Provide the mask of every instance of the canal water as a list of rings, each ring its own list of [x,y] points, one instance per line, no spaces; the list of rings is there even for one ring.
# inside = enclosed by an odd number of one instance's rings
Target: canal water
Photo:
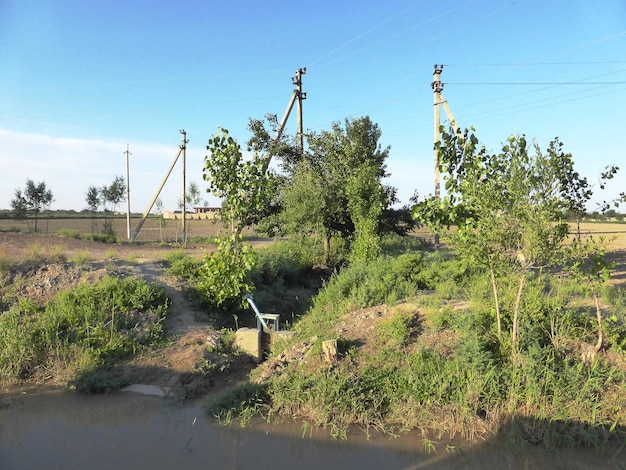
[[[261,422],[243,430],[237,425],[223,427],[204,411],[202,401],[180,404],[160,398],[131,393],[83,396],[72,392],[42,389],[5,394],[0,397],[0,470],[41,469],[241,469],[371,469],[560,468],[567,469],[606,468],[626,468],[626,457],[618,449],[604,450],[549,451],[533,446],[510,446],[487,441],[471,445],[454,442],[438,442],[434,450],[426,451],[427,446],[418,434],[414,433],[395,438],[383,435],[366,436],[360,431],[355,431],[345,440],[334,440],[328,436],[328,430],[306,431],[295,422],[274,426]]]

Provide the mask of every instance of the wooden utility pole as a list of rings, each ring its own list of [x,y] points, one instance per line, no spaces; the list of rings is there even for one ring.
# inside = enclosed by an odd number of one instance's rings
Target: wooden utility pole
[[[126,190],[127,212],[127,238],[129,239],[131,238],[130,223],[130,195],[129,172],[129,155],[132,155],[129,151],[129,144],[127,144],[127,148],[125,152],[126,160]]]
[[[186,244],[186,179],[186,144],[188,141],[186,138],[186,130],[179,130],[182,135],[182,143],[180,147],[182,154],[182,238],[183,244]]]

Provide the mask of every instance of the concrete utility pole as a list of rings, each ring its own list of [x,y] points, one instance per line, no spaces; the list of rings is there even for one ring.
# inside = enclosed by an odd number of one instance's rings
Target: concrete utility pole
[[[179,150],[160,184],[155,194],[143,214],[141,219],[138,224],[131,237],[131,241],[135,240],[143,224],[147,218],[153,206],[158,198],[160,193],[168,179],[180,155],[182,154],[186,147],[186,133],[183,137],[183,145],[179,146]]]
[[[180,147],[182,154],[182,238],[183,244],[186,244],[186,179],[186,144],[188,141],[186,138],[186,130],[179,130],[182,135],[182,143]]]
[[[440,141],[441,137],[440,129],[441,125],[440,118],[440,105],[442,105],[451,125],[454,129],[455,133],[460,134],[459,128],[456,122],[456,120],[448,104],[442,93],[444,87],[444,83],[440,81],[440,76],[443,70],[444,65],[440,65],[434,64],[434,80],[431,85],[434,92],[434,143],[436,144]],[[440,200],[440,178],[439,159],[436,147],[434,151],[435,167],[435,197]]]
[[[298,148],[301,154],[303,151],[303,130],[302,107],[302,102],[306,97],[306,93],[302,92],[302,75],[306,74],[306,68],[301,68],[296,71],[296,76],[291,79],[296,88],[293,92],[297,95],[298,101],[298,127],[297,136]]]
[[[132,155],[129,151],[129,144],[127,144],[127,148],[125,152],[126,160],[126,189],[127,211],[127,238],[129,239],[131,238],[130,223],[130,195],[129,172],[129,155]]]
[[[436,145],[440,140],[441,136],[440,129],[440,113],[441,93],[443,89],[443,84],[440,80],[440,75],[443,70],[443,65],[434,64],[434,80],[431,85],[434,92],[434,158],[435,167],[434,178],[435,189],[434,190],[435,197],[438,201],[440,198],[440,175],[438,151]]]
[[[306,93],[302,91],[302,75],[306,74],[306,67],[296,70],[296,77],[292,77],[292,82],[296,87],[293,92],[282,119],[273,138],[274,142],[278,141],[282,134],[296,99],[298,100],[298,125],[297,144],[300,151],[303,152],[303,132],[302,109],[302,102],[306,97]],[[273,155],[269,154],[267,160],[267,167]]]

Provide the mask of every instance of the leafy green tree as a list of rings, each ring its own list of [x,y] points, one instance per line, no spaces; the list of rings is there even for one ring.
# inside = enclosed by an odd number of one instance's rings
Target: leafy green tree
[[[201,200],[201,193],[198,184],[194,181],[190,181],[187,186],[185,193],[185,201],[186,211],[190,210],[189,209],[199,205]],[[185,226],[185,232],[183,235],[183,239],[187,241],[188,237],[190,228],[190,224],[186,223]],[[179,198],[178,203],[178,207],[182,212],[183,206],[182,198]],[[182,215],[185,217],[185,214]]]
[[[187,186],[185,194],[185,204],[188,208],[199,205],[201,200],[201,193],[198,184],[194,181],[190,181]],[[178,203],[178,208],[181,209],[183,208],[182,198],[179,198]]]
[[[244,301],[244,295],[252,291],[254,287],[249,274],[255,264],[256,257],[250,245],[242,246],[230,237],[226,237],[216,240],[217,250],[206,254],[202,265],[199,286],[203,290],[209,305],[222,311],[227,311],[241,307]]]
[[[116,235],[113,226],[113,219],[118,205],[126,200],[126,187],[124,178],[121,176],[116,176],[110,185],[104,185],[100,187],[90,186],[86,193],[86,201],[88,210],[92,213],[92,231],[97,230],[97,225],[95,219],[95,213],[102,207],[104,214],[104,221],[103,232],[107,237],[114,238]]]
[[[243,156],[240,145],[230,136],[227,130],[222,128],[213,138],[209,139],[207,147],[209,154],[205,158],[203,177],[208,184],[207,191],[222,199],[222,210],[219,216],[230,225],[232,237],[236,247],[240,234],[244,227],[254,224],[269,204],[275,187],[275,179],[272,171],[267,171],[266,159],[255,152],[251,158],[247,160]]]
[[[53,195],[50,189],[47,188],[45,182],[41,182],[36,185],[31,179],[27,179],[26,186],[23,192],[19,187],[15,191],[15,197],[10,202],[11,207],[14,212],[16,218],[25,218],[30,211],[34,214],[34,231],[38,232],[38,220],[39,214],[50,206],[53,201]]]
[[[377,175],[377,167],[364,165],[357,168],[349,178],[346,187],[346,191],[349,213],[355,227],[354,237],[351,246],[351,260],[370,261],[381,255],[381,238],[379,232],[379,225],[386,200],[384,189]]]
[[[104,220],[104,232],[107,236],[115,238],[116,235],[113,226],[113,219],[118,205],[126,200],[126,187],[124,178],[121,176],[116,176],[110,185],[105,185],[100,188],[101,201],[104,208],[105,219]]]
[[[90,186],[86,193],[86,198],[87,208],[90,212],[92,216],[92,235],[98,232],[96,214],[101,204],[100,189],[94,186]]]
[[[221,219],[231,226],[231,237],[216,239],[217,251],[206,255],[203,267],[201,284],[205,291],[210,304],[223,310],[239,305],[243,300],[243,294],[251,291],[253,287],[248,275],[254,265],[255,257],[250,246],[241,246],[243,228],[258,221],[271,200],[275,184],[274,172],[267,170],[267,159],[255,152],[251,158],[246,160],[243,155],[240,146],[229,134],[227,130],[222,128],[215,136],[209,139],[207,149],[210,153],[205,158],[203,176],[208,185],[207,191],[222,199]]]
[[[594,302],[597,326],[597,339],[595,345],[587,351],[583,351],[583,360],[591,361],[603,346],[604,342],[602,312],[600,301],[601,290],[610,277],[610,271],[614,264],[605,257],[607,240],[601,237],[597,240],[591,236],[585,239],[576,238],[568,248],[569,272],[584,288]]]
[[[568,225],[560,220],[561,215],[571,206],[571,188],[584,187],[584,182],[578,174],[571,171],[571,154],[564,154],[557,140],[552,142],[546,155],[536,144],[530,145],[524,136],[510,136],[499,154],[489,154],[474,135],[467,130],[462,135],[452,131],[443,133],[442,141],[437,146],[441,171],[444,176],[446,196],[441,199],[430,197],[416,204],[413,209],[413,216],[436,231],[455,226],[456,230],[444,231],[461,257],[470,260],[474,265],[487,268],[491,275],[498,335],[502,334],[497,279],[508,274],[518,280],[512,315],[511,345],[513,354],[517,353],[519,334],[519,319],[525,282],[530,271],[561,263],[565,256],[564,242],[568,233]]]
[[[339,237],[349,242],[355,242],[357,247],[353,254],[367,258],[379,252],[379,236],[383,227],[383,212],[395,202],[395,189],[383,186],[381,180],[387,175],[385,161],[389,154],[389,147],[383,149],[379,143],[381,129],[367,117],[356,119],[346,119],[343,127],[339,122],[333,123],[331,130],[308,134],[309,149],[305,153],[289,160],[283,160],[283,168],[287,174],[280,194],[281,208],[280,223],[282,228],[293,233],[316,233],[323,238],[325,254],[328,259],[332,237]]]

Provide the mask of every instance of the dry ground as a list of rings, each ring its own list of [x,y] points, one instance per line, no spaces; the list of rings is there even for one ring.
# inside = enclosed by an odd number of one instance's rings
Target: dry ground
[[[191,221],[191,234],[202,241],[190,241],[184,246],[175,243],[167,244],[124,241],[112,244],[76,238],[67,238],[53,234],[52,228],[58,234],[62,230],[76,230],[82,233],[89,233],[91,221],[84,219],[49,220],[49,234],[0,231],[0,262],[13,266],[9,272],[1,274],[0,298],[4,287],[20,278],[17,294],[43,304],[56,293],[80,283],[95,282],[107,275],[126,276],[138,276],[160,284],[165,288],[172,302],[168,315],[168,344],[165,348],[139,358],[125,365],[118,372],[131,382],[157,385],[176,397],[188,397],[219,389],[245,377],[253,365],[245,358],[209,352],[208,346],[219,349],[219,334],[208,325],[207,313],[194,308],[183,295],[183,286],[180,281],[166,274],[164,260],[170,251],[184,249],[189,256],[200,257],[215,248],[209,241],[222,228],[209,221]],[[264,245],[269,241],[253,239],[253,245]],[[57,384],[71,378],[60,375]],[[150,229],[149,218],[145,226]]]

